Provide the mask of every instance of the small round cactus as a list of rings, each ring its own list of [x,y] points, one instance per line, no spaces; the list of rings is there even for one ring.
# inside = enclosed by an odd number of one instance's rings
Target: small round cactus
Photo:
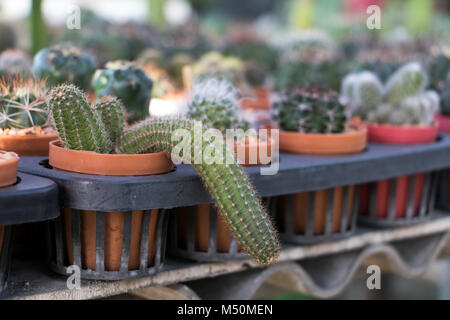
[[[25,75],[25,76],[29,74],[31,70],[31,58],[25,52],[18,49],[9,49],[4,51],[0,55],[0,77],[5,77],[12,76],[20,74]]]
[[[245,121],[240,119],[239,115],[238,98],[238,92],[231,82],[225,79],[208,78],[196,81],[193,89],[192,100],[188,107],[188,116],[193,119],[200,121],[205,125],[220,130],[225,134],[226,129],[234,129],[241,128],[247,131],[249,124]]]
[[[346,130],[347,112],[346,107],[338,102],[338,93],[330,90],[326,90],[315,87],[311,87],[306,89],[298,89],[286,92],[282,94],[280,100],[274,106],[274,118],[279,124],[281,130],[308,133],[341,133]]]
[[[42,49],[35,55],[33,63],[33,71],[35,75],[47,79],[47,85],[54,86],[65,83],[71,83],[83,89],[87,89],[89,87],[91,78],[95,70],[95,63],[94,58],[90,54],[84,53],[78,48],[68,43],[64,43],[48,48]]]
[[[47,96],[47,91],[45,87],[45,81],[32,78],[25,79],[19,76],[4,78],[0,80],[0,128],[5,129],[11,128],[20,129],[24,129],[39,126],[44,127],[48,125],[47,117],[48,113],[46,102]]]
[[[109,96],[114,96],[120,99],[126,107],[128,122],[133,122],[144,119],[149,113],[149,106],[153,84],[153,82],[145,73],[142,69],[127,61],[115,61],[107,64],[105,69],[96,70],[92,80],[92,85],[98,97]]]

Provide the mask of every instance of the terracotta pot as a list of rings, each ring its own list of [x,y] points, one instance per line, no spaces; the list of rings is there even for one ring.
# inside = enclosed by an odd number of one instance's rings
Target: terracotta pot
[[[346,213],[347,229],[350,227],[352,219],[351,214],[352,214],[355,192],[354,186],[350,186],[347,201],[347,213],[343,212],[344,204],[344,193],[343,187],[337,187],[333,189],[326,189],[315,191],[314,196],[314,216],[313,235],[324,235],[326,230],[326,220],[329,191],[334,192],[333,203],[332,228],[331,229],[332,233],[341,233],[341,222]],[[301,192],[293,195],[293,233],[297,235],[303,235],[307,233],[308,203],[308,198],[309,192]],[[278,223],[280,227],[280,232],[285,232],[286,216],[286,196],[279,196],[277,203],[277,210],[276,214]]]
[[[368,135],[368,139],[370,142],[391,144],[423,144],[435,142],[437,138],[438,128],[437,126],[397,126],[387,125],[367,124]]]
[[[96,220],[97,214],[105,214],[104,262],[105,271],[119,271],[121,263],[123,237],[124,219],[124,212],[115,212],[97,213],[93,211],[80,211],[81,223],[81,251],[82,267],[85,269],[96,270]],[[129,252],[129,259],[128,270],[138,270],[140,263],[140,249],[142,233],[143,211],[132,211],[131,232]],[[72,220],[72,209],[64,208],[62,216],[64,227],[64,238],[65,256],[66,264],[73,265]],[[156,242],[155,238],[159,209],[151,210],[148,233],[149,237],[148,244],[148,264],[151,264],[156,252],[155,246]]]
[[[210,215],[211,205],[207,204],[199,205],[194,207],[194,231],[195,251],[208,252],[209,246],[210,220]],[[231,231],[221,215],[217,213],[216,237],[216,252],[221,253],[227,253],[230,251],[231,239]],[[188,223],[188,207],[178,208],[176,214],[178,241],[177,246],[183,249],[187,249],[188,237],[188,231],[187,227]]]
[[[446,115],[437,114],[435,118],[438,128],[439,131],[441,132],[450,134],[450,116],[444,116]]]
[[[260,110],[270,110],[271,105],[271,101],[270,97],[271,91],[269,88],[261,87],[259,88],[254,88],[253,91],[253,97],[247,98],[242,99],[240,104],[241,108],[245,109]]]
[[[377,125],[367,124],[369,136],[369,140],[373,142],[391,144],[404,144],[402,145],[431,143],[436,141],[438,131],[437,126],[426,127],[416,126],[403,126]],[[407,206],[408,202],[409,183],[410,179],[409,176],[402,176],[397,178],[397,186],[395,204],[396,209],[395,214],[396,219],[401,219],[406,217]],[[390,183],[388,179],[377,181],[376,188],[376,217],[382,219],[387,218],[388,214],[389,195]],[[415,176],[415,189],[413,207],[413,216],[417,216],[421,199],[423,195],[428,190],[424,190],[426,175],[425,173],[420,173]],[[364,216],[369,216],[369,184],[363,184],[360,188],[360,214]]]
[[[352,154],[361,152],[365,149],[367,140],[366,129],[359,129],[339,134],[317,134],[281,131],[279,133],[279,139],[280,151],[300,154],[319,155],[339,155]]]
[[[272,155],[271,150],[272,142],[270,141],[262,142],[250,143],[246,140],[245,144],[235,144],[233,148],[237,158],[240,164],[244,166],[265,165],[269,164]],[[261,160],[260,153],[261,148],[263,156]],[[252,158],[249,156],[252,155]],[[269,163],[266,161],[269,160]]]
[[[4,154],[8,154],[12,156],[11,158],[4,160],[0,160],[0,187],[4,187],[9,186],[17,182],[17,178],[18,164],[19,158],[16,153],[10,152],[0,151],[0,155]]]
[[[49,152],[49,142],[59,138],[55,131],[55,134],[41,135],[11,135],[13,136],[0,135],[0,149],[9,151],[14,152],[20,156],[47,156]]]
[[[50,142],[49,164],[54,167],[63,170],[87,174],[115,176],[134,176],[156,174],[170,172],[173,168],[173,164],[169,155],[165,152],[129,155],[119,154],[101,154],[93,152],[72,150],[61,147],[61,143],[57,140]]]

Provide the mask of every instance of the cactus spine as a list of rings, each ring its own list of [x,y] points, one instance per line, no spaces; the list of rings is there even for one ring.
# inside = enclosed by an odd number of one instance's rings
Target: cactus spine
[[[282,95],[280,101],[275,104],[274,117],[278,122],[281,129],[288,131],[302,132],[307,133],[343,133],[346,129],[347,114],[345,106],[339,103],[337,93],[329,90],[325,91],[315,87],[304,89],[298,89],[286,92]]]
[[[207,164],[208,161],[204,161],[200,164],[196,164],[194,160],[194,154],[191,154],[190,161],[202,179],[206,187],[214,199],[219,210],[235,236],[241,247],[257,262],[264,265],[273,263],[278,258],[280,246],[277,235],[267,214],[263,208],[256,194],[242,168],[234,162],[230,164]],[[172,133],[178,129],[184,129],[191,133],[191,142],[202,141],[202,136],[195,136],[194,121],[186,120],[147,120],[137,124],[125,132],[118,143],[117,152],[131,154],[137,153],[163,151],[165,150],[171,152],[174,147],[172,140]],[[234,159],[234,152],[224,146],[227,159]],[[195,144],[193,150],[204,150],[206,141],[202,146]]]
[[[55,126],[58,132],[59,136],[65,147],[75,150],[93,151],[99,153],[110,153],[113,147],[110,138],[100,115],[95,108],[90,106],[84,94],[76,87],[72,85],[61,85],[52,89],[48,103]]]
[[[123,105],[120,100],[114,97],[107,97],[109,96],[101,98],[95,105],[96,110],[100,116],[103,123],[109,135],[112,144],[114,145],[122,133],[124,128],[125,122],[125,109]]]

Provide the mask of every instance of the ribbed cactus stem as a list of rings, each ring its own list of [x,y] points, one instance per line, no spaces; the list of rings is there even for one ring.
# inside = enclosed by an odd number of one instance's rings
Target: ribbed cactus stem
[[[118,143],[117,152],[131,154],[152,151],[160,151],[165,150],[171,152],[175,146],[171,139],[176,129],[184,129],[190,133],[192,149],[190,157],[193,166],[199,174],[206,187],[213,198],[219,211],[229,226],[243,250],[258,263],[265,265],[274,263],[279,255],[280,245],[276,232],[254,189],[242,169],[235,161],[231,164],[207,164],[207,160],[196,165],[194,153],[203,150],[208,142],[203,141],[200,133],[194,130],[194,121],[186,120],[155,120],[151,119],[137,124],[125,132]],[[224,146],[226,153],[226,159],[234,159],[234,153]],[[202,144],[197,143],[202,140]]]
[[[100,116],[105,127],[108,132],[111,141],[114,146],[116,142],[121,135],[123,131],[125,123],[125,109],[121,101],[115,97],[111,97],[107,96],[102,98],[95,104],[95,108]]]
[[[61,85],[52,89],[48,105],[51,115],[60,138],[66,148],[77,150],[91,151],[99,153],[109,153],[112,149],[112,143],[99,114],[88,102],[84,94],[78,88],[73,85]]]

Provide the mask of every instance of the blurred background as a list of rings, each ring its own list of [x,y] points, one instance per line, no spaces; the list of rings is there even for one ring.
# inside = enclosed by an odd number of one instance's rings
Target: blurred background
[[[339,91],[344,75],[356,70],[369,70],[374,72],[384,81],[401,65],[409,61],[418,60],[428,67],[433,65],[434,57],[450,55],[450,0],[213,0],[79,0],[75,1],[47,0],[0,0],[0,54],[9,51],[9,60],[0,56],[0,75],[7,72],[13,60],[22,68],[31,70],[32,58],[39,50],[56,44],[69,42],[94,56],[96,68],[103,68],[108,61],[120,59],[129,60],[141,66],[153,81],[152,98],[153,114],[177,113],[183,110],[172,102],[175,97],[184,94],[192,83],[184,66],[191,66],[190,73],[200,73],[213,68],[229,74],[243,97],[255,95],[254,88],[267,87],[275,90],[318,83]],[[365,272],[361,274],[340,297],[345,298],[450,298],[450,279],[447,260],[442,259],[429,268],[429,272],[419,280],[409,280],[393,274],[386,274],[382,291],[375,293],[365,289]],[[367,22],[370,15],[365,11],[371,5],[377,5],[381,10],[380,28],[368,29]],[[262,296],[298,299],[308,298],[296,292],[282,292],[268,286]],[[445,78],[437,73],[445,67],[437,64],[430,72],[432,80]],[[252,113],[253,122],[270,117],[266,113]]]

